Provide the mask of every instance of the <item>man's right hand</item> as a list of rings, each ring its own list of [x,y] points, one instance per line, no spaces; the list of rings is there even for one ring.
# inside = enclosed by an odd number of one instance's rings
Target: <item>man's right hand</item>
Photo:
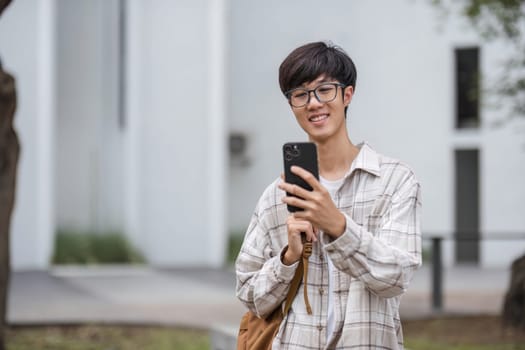
[[[283,257],[283,261],[282,262],[286,265],[291,265],[300,260],[302,256],[303,247],[302,238],[301,236],[303,232],[306,236],[306,241],[313,242],[317,241],[318,230],[314,228],[310,222],[303,219],[297,219],[292,213],[288,218],[286,224],[287,224],[288,238],[288,248]]]

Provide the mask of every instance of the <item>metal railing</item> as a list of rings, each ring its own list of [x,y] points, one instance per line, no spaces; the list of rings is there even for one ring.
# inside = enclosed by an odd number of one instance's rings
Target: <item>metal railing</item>
[[[456,234],[450,235],[437,235],[423,236],[423,240],[431,240],[431,253],[432,275],[431,281],[432,285],[432,308],[434,312],[441,312],[443,309],[443,269],[442,244],[444,240],[450,240],[455,243],[462,242],[480,242],[489,240],[498,241],[525,241],[525,233],[501,233],[499,234],[466,235],[460,235]]]

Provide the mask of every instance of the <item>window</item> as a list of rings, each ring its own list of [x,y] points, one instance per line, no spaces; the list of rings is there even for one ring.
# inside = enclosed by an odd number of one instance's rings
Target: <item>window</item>
[[[478,128],[480,123],[479,114],[480,91],[479,84],[480,79],[479,68],[479,47],[472,48],[463,48],[455,50],[455,65],[456,85],[455,89],[456,103],[456,128],[460,129],[467,128]]]
[[[456,262],[461,263],[479,263],[480,215],[479,208],[480,204],[479,183],[479,149],[455,150],[455,208],[456,248]]]

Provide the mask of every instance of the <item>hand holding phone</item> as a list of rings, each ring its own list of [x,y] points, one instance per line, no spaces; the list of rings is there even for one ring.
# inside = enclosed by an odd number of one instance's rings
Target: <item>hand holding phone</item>
[[[288,143],[283,146],[283,152],[285,176],[285,182],[278,186],[287,193],[287,197],[295,196],[288,191],[295,191],[290,185],[297,185],[304,189],[296,192],[302,192],[305,200],[311,202],[308,211],[302,212],[303,209],[289,204],[289,202],[297,202],[297,200],[282,198],[286,203],[290,212],[294,213],[295,219],[304,219],[312,224],[314,229],[321,230],[335,239],[344,233],[346,225],[346,217],[337,207],[331,197],[329,192],[316,180],[317,184],[311,181],[312,186],[306,182],[303,178],[309,172],[319,181],[319,175],[316,146],[312,143]],[[296,165],[305,170],[301,172],[303,177],[297,175],[291,172],[291,166]],[[309,191],[316,190],[318,196],[309,196],[305,191]],[[316,186],[315,190],[311,187]]]
[[[299,186],[307,190],[311,191],[313,188],[300,177],[291,172],[291,167],[295,165],[300,167],[313,174],[317,180],[319,179],[319,175],[316,144],[309,142],[290,142],[283,145],[283,154],[284,166],[285,182]],[[301,211],[302,209],[288,204],[288,210],[291,212]],[[294,196],[288,192],[287,195]]]

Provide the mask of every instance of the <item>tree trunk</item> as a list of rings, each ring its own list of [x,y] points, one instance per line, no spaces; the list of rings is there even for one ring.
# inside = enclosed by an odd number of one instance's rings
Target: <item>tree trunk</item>
[[[503,309],[503,321],[505,325],[507,325],[525,330],[525,255],[524,255],[514,261],[512,265],[510,284],[505,297]]]
[[[1,14],[6,7],[10,4],[11,0],[0,0],[0,16]]]
[[[5,335],[7,304],[7,297],[10,267],[9,244],[9,237],[10,219],[14,204],[16,172],[19,153],[19,144],[17,136],[13,126],[13,121],[16,105],[16,97],[14,80],[12,76],[3,71],[2,66],[0,61],[0,350],[6,350]],[[9,4],[10,0],[0,0],[0,15],[5,8]]]

